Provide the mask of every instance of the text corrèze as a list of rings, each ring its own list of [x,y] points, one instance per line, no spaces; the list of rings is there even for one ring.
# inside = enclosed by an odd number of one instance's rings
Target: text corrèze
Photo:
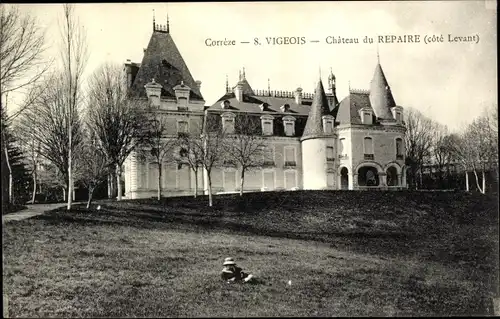
[[[213,47],[235,46],[239,44],[253,45],[257,46],[266,45],[303,45],[309,43],[344,44],[371,44],[376,43],[387,44],[410,43],[422,43],[429,44],[433,43],[454,42],[464,43],[468,42],[477,44],[479,41],[479,34],[467,35],[461,35],[447,34],[446,36],[442,34],[428,34],[424,35],[414,34],[404,34],[402,35],[380,35],[373,37],[368,36],[360,37],[346,37],[335,35],[331,35],[327,36],[322,39],[318,38],[308,38],[304,36],[263,37],[263,38],[256,37],[251,40],[247,39],[239,41],[232,39],[225,38],[221,39],[208,38],[204,41],[206,46]]]

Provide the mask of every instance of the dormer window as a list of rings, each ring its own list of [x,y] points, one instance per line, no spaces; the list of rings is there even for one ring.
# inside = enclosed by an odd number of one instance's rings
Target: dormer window
[[[269,104],[267,103],[262,103],[260,106],[261,111],[267,111],[269,107]]]
[[[365,107],[359,111],[359,114],[361,118],[362,124],[370,125],[373,124],[373,112],[371,108]]]
[[[221,115],[222,119],[223,128],[224,132],[230,134],[234,134],[235,130],[235,114],[227,112],[228,113],[224,113]]]
[[[262,115],[261,118],[262,134],[267,136],[272,135],[273,135],[273,121],[274,117],[269,115]]]
[[[400,106],[394,106],[396,107],[392,107],[391,110],[394,118],[398,124],[402,124],[404,119],[403,118],[403,108]]]
[[[334,117],[330,115],[326,115],[322,117],[323,123],[324,133],[327,134],[333,134],[334,124]]]
[[[230,102],[227,100],[223,100],[225,101],[221,102],[221,108],[224,109],[229,109],[230,107]]]
[[[286,136],[294,136],[295,134],[295,123],[296,119],[294,117],[290,116],[284,116],[283,119],[284,131]]]
[[[290,105],[289,104],[285,104],[280,107],[281,111],[285,113],[288,112],[289,112],[290,108]]]

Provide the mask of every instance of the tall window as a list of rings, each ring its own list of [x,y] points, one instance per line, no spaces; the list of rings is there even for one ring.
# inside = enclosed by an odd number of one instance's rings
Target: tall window
[[[264,166],[270,166],[274,165],[274,152],[272,148],[270,147],[266,147],[263,151],[263,158]]]
[[[396,153],[397,159],[403,159],[403,142],[401,138],[397,138],[396,141]]]
[[[402,120],[401,112],[396,112],[396,120],[399,124],[400,122],[401,124]]]
[[[346,147],[345,142],[345,138],[341,138],[339,141],[339,145],[338,149],[339,155],[343,156],[346,155],[347,151],[345,148]]]
[[[285,166],[294,166],[296,165],[295,156],[295,148],[291,147],[285,147]]]
[[[334,148],[331,146],[327,146],[326,151],[327,162],[328,161],[333,161],[334,159]]]
[[[364,140],[364,158],[368,160],[372,160],[374,159],[373,146],[373,141],[371,137],[365,137]]]
[[[188,125],[187,121],[178,121],[178,133],[188,133]]]

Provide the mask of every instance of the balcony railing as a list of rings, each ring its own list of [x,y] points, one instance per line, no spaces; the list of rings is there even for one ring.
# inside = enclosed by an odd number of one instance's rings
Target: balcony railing
[[[296,167],[296,162],[294,161],[285,161],[284,166],[287,167]]]
[[[270,167],[275,166],[275,162],[273,161],[264,161],[262,164],[263,167]]]
[[[396,155],[396,159],[399,160],[404,160],[404,155]]]
[[[367,160],[374,160],[374,154],[364,154],[364,159]]]
[[[335,160],[335,158],[333,157],[327,157],[327,162],[334,162]]]
[[[348,159],[348,155],[346,154],[340,154],[338,155],[339,159],[343,160]]]

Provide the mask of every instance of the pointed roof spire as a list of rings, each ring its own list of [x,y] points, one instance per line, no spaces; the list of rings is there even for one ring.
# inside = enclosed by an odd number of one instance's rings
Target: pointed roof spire
[[[378,41],[377,43],[377,63],[380,64],[379,47]]]
[[[390,88],[383,71],[380,63],[377,63],[373,78],[371,82],[369,97],[370,103],[373,109],[375,114],[378,118],[385,119],[393,119],[391,108],[397,105],[396,104],[392,95]]]
[[[154,32],[156,28],[155,19],[155,11],[153,8],[153,30]]]
[[[306,139],[313,138],[324,135],[323,125],[323,121],[322,117],[326,115],[330,115],[329,105],[328,100],[325,93],[323,85],[321,80],[319,80],[316,88],[312,104],[309,113],[302,137],[301,141]]]
[[[167,11],[167,21],[166,32],[169,33],[169,16]]]

